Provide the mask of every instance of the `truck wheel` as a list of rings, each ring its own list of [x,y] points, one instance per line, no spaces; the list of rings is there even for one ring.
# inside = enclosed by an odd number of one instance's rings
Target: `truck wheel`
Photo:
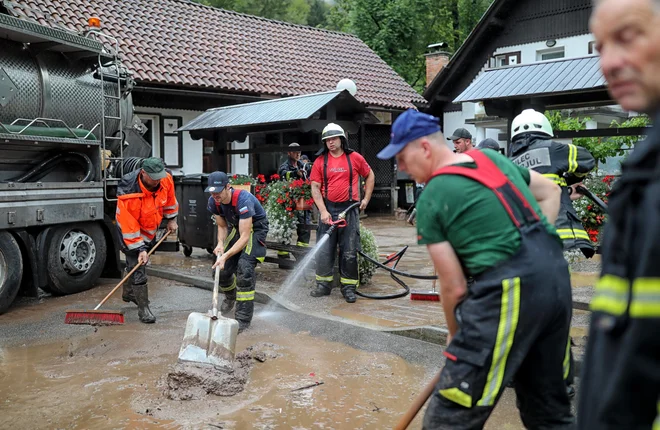
[[[99,277],[105,265],[107,249],[105,237],[102,228],[96,223],[81,223],[58,227],[52,234],[48,247],[48,258],[47,263],[49,288],[55,294],[63,295],[81,292],[92,288]]]
[[[184,256],[189,257],[191,256],[193,250],[192,247],[186,245],[182,245],[183,251]]]
[[[23,268],[23,264],[21,252],[18,243],[10,233],[6,232],[0,232],[0,314],[4,313],[9,307],[14,300],[18,292],[22,278]]]

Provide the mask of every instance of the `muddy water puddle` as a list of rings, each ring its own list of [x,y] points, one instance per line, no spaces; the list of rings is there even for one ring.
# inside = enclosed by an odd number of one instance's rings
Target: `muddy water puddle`
[[[241,428],[383,428],[389,426],[410,402],[425,380],[426,372],[391,354],[362,352],[341,344],[321,340],[304,333],[281,331],[239,336],[237,352],[253,344],[268,343],[278,354],[265,354],[253,361],[248,383],[243,391],[232,397],[204,396],[198,400],[178,401],[168,399],[163,392],[163,378],[174,368],[180,342],[173,330],[136,330],[128,326],[100,328],[93,336],[41,345],[0,349],[0,407],[5,428]],[[323,384],[296,391],[292,390],[317,383]]]
[[[394,354],[366,352],[311,336],[305,332],[295,333],[273,326],[247,332],[238,338],[237,351],[244,351],[253,345],[251,369],[245,388],[234,396],[222,397],[203,394],[194,400],[171,400],[165,395],[164,384],[167,374],[174,370],[180,342],[180,331],[167,327],[129,325],[99,328],[94,335],[44,344],[0,349],[0,406],[4,428],[194,428],[261,429],[289,428],[306,429],[374,429],[391,428],[431,376],[428,369],[412,365]],[[520,429],[513,398],[510,393],[503,397],[503,405],[496,411],[487,428],[498,429]],[[421,428],[421,413],[410,428]]]

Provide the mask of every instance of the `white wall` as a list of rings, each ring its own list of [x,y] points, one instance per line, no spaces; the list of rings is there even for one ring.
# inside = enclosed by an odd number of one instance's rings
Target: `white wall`
[[[249,154],[233,154],[231,157],[231,165],[230,167],[231,173],[238,174],[249,174],[249,163],[251,155]],[[236,141],[232,142],[231,147],[234,150],[249,149],[249,135],[244,142],[240,142]]]
[[[185,174],[196,173],[201,173],[203,170],[203,144],[202,140],[193,140],[190,136],[189,132],[182,133],[183,139],[183,158],[182,167],[177,168],[172,166],[171,170],[175,173],[181,173]],[[175,116],[182,117],[183,121],[182,125],[186,124],[200,115],[203,111],[180,110],[174,109],[165,109],[136,106],[135,111],[140,117],[143,114],[157,114],[163,116]],[[158,126],[154,133],[154,140],[155,144],[152,148],[152,156],[163,157],[160,153],[160,135],[161,131]]]
[[[492,56],[505,53],[521,51],[521,64],[528,64],[537,62],[537,52],[552,49],[563,47],[565,53],[564,58],[576,58],[588,56],[588,48],[589,42],[594,40],[594,37],[591,33],[582,35],[559,39],[556,39],[556,45],[550,49],[546,44],[546,41],[543,41],[520,45],[501,47],[496,50]],[[595,53],[591,55],[597,55]]]

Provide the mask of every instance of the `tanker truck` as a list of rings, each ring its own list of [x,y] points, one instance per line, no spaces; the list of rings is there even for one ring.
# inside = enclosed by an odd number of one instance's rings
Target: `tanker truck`
[[[72,294],[92,288],[100,276],[116,277],[120,275],[120,238],[114,223],[116,204],[116,186],[123,174],[140,166],[141,159],[151,155],[151,149],[141,136],[146,130],[133,113],[131,90],[134,82],[121,61],[118,41],[100,29],[100,21],[94,17],[89,20],[89,29],[80,34],[19,19],[0,13],[0,163],[0,313],[5,313],[18,294],[37,297],[39,289],[58,295]]]

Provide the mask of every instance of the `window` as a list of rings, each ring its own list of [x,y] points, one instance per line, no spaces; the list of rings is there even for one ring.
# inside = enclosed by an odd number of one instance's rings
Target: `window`
[[[555,48],[546,50],[537,51],[537,61],[546,61],[551,60],[560,59],[565,57],[565,50],[563,46],[559,48]]]
[[[521,51],[505,53],[495,55],[490,58],[489,65],[490,68],[497,68],[509,66],[516,65],[521,63]]]
[[[595,47],[596,43],[595,41],[590,41],[588,45],[588,55],[592,55],[597,54],[596,49]]]
[[[182,132],[175,132],[178,128],[182,126],[182,117],[162,117],[162,129],[161,152],[161,157],[164,161],[167,167],[182,167],[183,163],[183,151]]]

